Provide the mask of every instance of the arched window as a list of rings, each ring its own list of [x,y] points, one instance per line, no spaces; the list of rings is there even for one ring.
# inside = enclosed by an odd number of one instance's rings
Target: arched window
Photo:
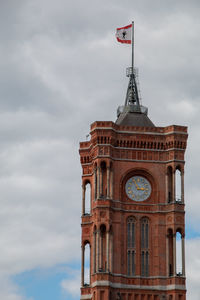
[[[106,227],[103,223],[100,227],[100,256],[99,267],[99,271],[104,272],[106,271],[107,264],[106,251]]]
[[[96,259],[96,255],[97,239],[97,229],[95,224],[93,232],[93,273],[96,273],[97,269],[96,263],[97,263]]]
[[[169,203],[173,202],[172,195],[173,177],[172,179],[172,168],[170,165],[167,170],[167,202]]]
[[[85,245],[85,261],[84,276],[84,285],[89,285],[90,283],[90,245],[91,244],[87,243]]]
[[[177,168],[176,171],[175,176],[176,176],[175,180],[176,184],[175,191],[175,201],[177,202],[181,202],[182,198],[181,200],[181,172],[179,168]]]
[[[105,198],[107,195],[107,174],[106,170],[107,170],[105,161],[102,161],[100,167],[101,172],[100,175],[100,196],[101,198]]]
[[[89,285],[90,285],[90,245],[89,241],[85,241],[83,245],[82,246],[82,259],[81,276],[81,282],[82,286]]]
[[[182,247],[181,242],[181,234],[178,230],[176,233],[176,271],[177,275],[182,275],[182,253],[181,249],[182,251],[181,245]]]
[[[167,233],[168,243],[168,261],[167,259],[168,263],[168,274],[169,276],[173,276],[174,265],[172,264],[174,264],[173,251],[173,233],[172,229],[168,229],[168,235]]]
[[[88,214],[90,214],[91,210],[91,185],[89,180],[88,180],[84,182],[83,181],[82,190],[82,213],[83,215]]]
[[[90,182],[87,182],[85,186],[85,214],[90,214],[91,210],[91,187]]]
[[[135,235],[135,224],[136,226],[135,220],[133,217],[129,217],[127,221],[127,272],[129,276],[135,276],[135,260],[136,262],[135,256],[136,252]]]
[[[97,165],[95,162],[94,169],[94,200],[98,199],[97,198]]]
[[[149,277],[149,222],[147,218],[143,218],[141,221],[141,276],[147,277],[148,275]]]

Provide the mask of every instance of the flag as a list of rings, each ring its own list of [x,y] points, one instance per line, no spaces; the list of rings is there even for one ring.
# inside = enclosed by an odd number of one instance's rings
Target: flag
[[[132,28],[132,24],[128,25],[124,27],[118,28],[116,30],[116,37],[118,42],[123,43],[131,44],[131,38]]]

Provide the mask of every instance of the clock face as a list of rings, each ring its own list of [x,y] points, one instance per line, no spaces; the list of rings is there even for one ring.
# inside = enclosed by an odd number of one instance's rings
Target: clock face
[[[135,201],[143,201],[147,199],[150,196],[151,192],[151,185],[149,181],[144,177],[140,176],[134,176],[130,178],[129,178],[126,183],[125,188],[126,193],[129,198]]]

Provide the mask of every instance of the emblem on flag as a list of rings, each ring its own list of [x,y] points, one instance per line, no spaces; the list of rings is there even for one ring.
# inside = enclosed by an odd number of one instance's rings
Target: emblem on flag
[[[131,44],[131,38],[132,28],[132,24],[128,25],[124,27],[118,28],[116,30],[116,37],[118,42],[123,43]]]

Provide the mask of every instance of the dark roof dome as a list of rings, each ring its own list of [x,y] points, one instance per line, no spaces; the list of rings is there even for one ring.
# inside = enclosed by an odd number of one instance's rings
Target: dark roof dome
[[[149,127],[155,127],[155,126],[152,122],[148,117],[147,115],[143,113],[131,112],[122,112],[117,119],[115,123],[118,125],[127,126],[132,126]]]

